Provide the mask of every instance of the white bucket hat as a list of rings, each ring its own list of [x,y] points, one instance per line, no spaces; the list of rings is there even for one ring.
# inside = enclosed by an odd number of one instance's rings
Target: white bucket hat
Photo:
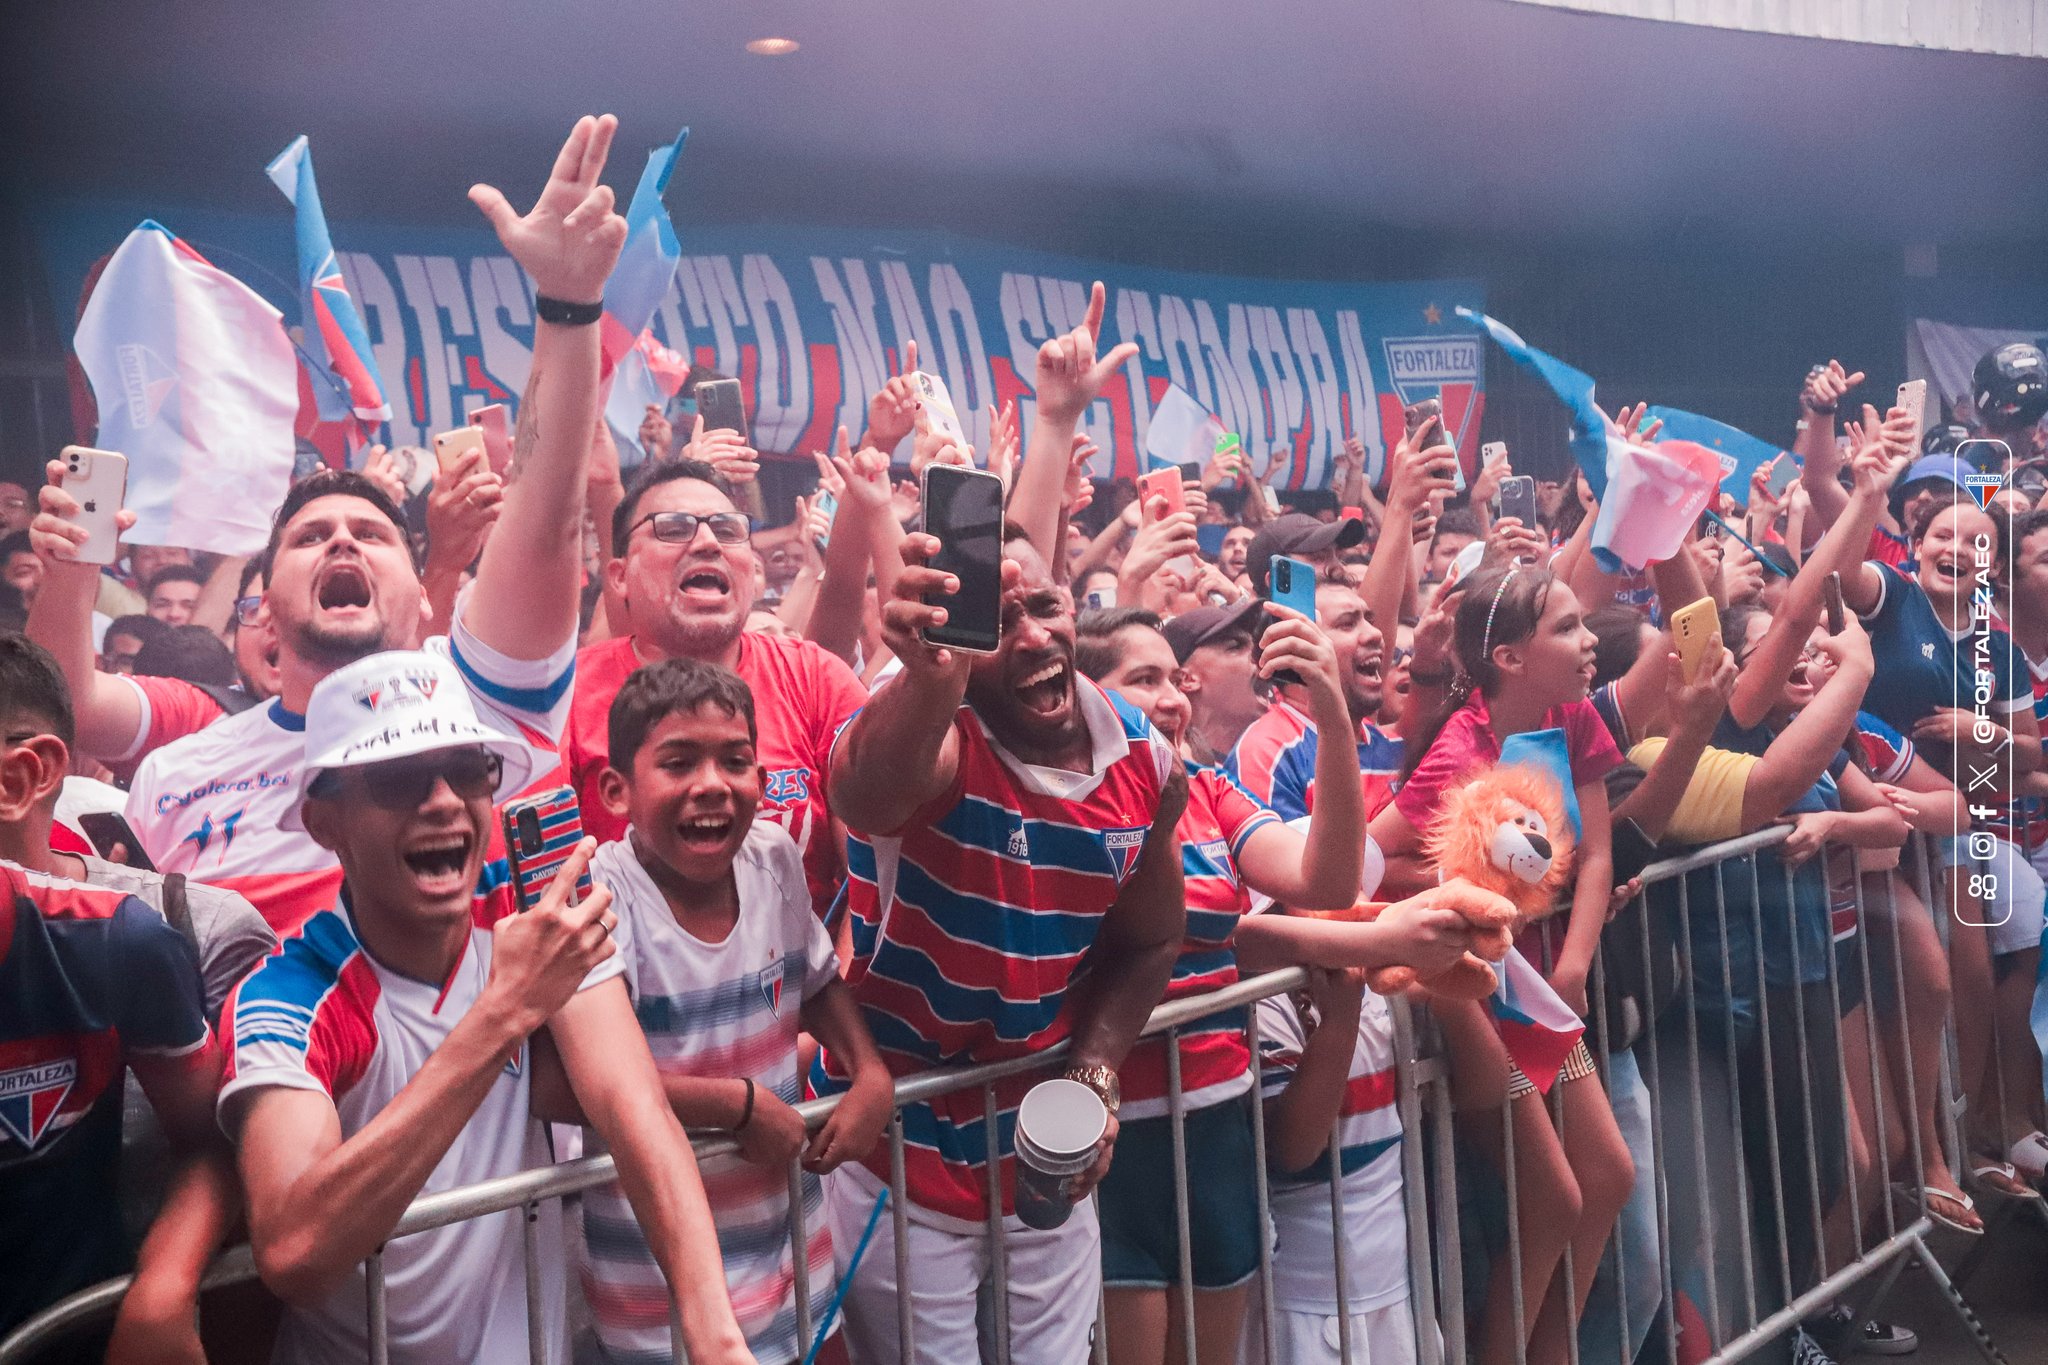
[[[501,799],[527,785],[541,756],[525,743],[479,721],[468,690],[451,659],[426,651],[392,651],[369,656],[327,676],[313,689],[305,717],[305,758],[298,774],[297,798],[279,821],[283,828],[302,831],[301,807],[316,777],[324,771],[367,765],[450,748],[481,747],[499,756],[503,767],[495,799]]]

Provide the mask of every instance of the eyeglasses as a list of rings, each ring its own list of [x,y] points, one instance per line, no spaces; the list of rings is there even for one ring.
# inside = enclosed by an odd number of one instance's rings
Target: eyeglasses
[[[259,622],[265,598],[260,594],[237,598],[234,604],[234,618],[237,624],[243,626],[254,626]]]
[[[708,525],[716,541],[721,544],[736,545],[746,543],[751,532],[747,518],[737,513],[724,512],[705,515],[678,511],[662,511],[647,514],[629,528],[628,537],[642,525],[651,525],[654,538],[665,543],[688,544],[695,540],[700,526]]]
[[[416,810],[427,802],[437,782],[445,781],[456,796],[465,801],[489,798],[496,793],[502,770],[501,757],[483,749],[453,749],[420,756],[321,772],[307,794],[329,800],[341,795],[346,777],[352,777],[364,796],[378,807],[392,811]]]

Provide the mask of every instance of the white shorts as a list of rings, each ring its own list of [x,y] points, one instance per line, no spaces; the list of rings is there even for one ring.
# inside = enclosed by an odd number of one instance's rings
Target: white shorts
[[[1349,1315],[1350,1365],[1416,1365],[1418,1357],[1412,1304],[1401,1300],[1378,1309]],[[1283,1365],[1342,1365],[1338,1317],[1333,1314],[1276,1310],[1274,1314],[1274,1337],[1277,1360]],[[1242,1365],[1265,1365],[1263,1335],[1255,1301],[1246,1317],[1245,1343],[1241,1355]]]
[[[1966,887],[1973,872],[1989,880],[1995,893],[1981,898],[1983,919],[1992,954],[2001,955],[2040,947],[2044,926],[2044,876],[2011,842],[1992,836],[1989,858],[1971,858],[1968,845],[1981,836],[1942,840],[1942,866],[1957,868],[1956,874]]]
[[[969,1365],[981,1357],[977,1328],[977,1293],[992,1276],[992,1254],[984,1231],[953,1231],[910,1220],[907,1229],[913,1351],[906,1356],[899,1343],[895,1225],[892,1211],[884,1211],[864,1256],[849,1278],[847,1262],[860,1239],[880,1186],[866,1170],[849,1164],[824,1180],[837,1270],[847,1287],[842,1313],[845,1338],[853,1365]],[[1092,1199],[1077,1204],[1065,1225],[1051,1232],[1028,1229],[1014,1219],[1006,1220],[1007,1294],[1012,1365],[1087,1365],[1101,1298],[1101,1237]]]

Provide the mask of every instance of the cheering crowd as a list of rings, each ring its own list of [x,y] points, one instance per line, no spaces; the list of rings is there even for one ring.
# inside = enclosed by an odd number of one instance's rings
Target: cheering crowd
[[[2048,506],[2035,511],[2048,364],[2012,346],[1980,366],[1975,419],[2011,451],[1988,501],[1953,448],[1976,433],[1861,404],[1862,376],[1830,361],[1797,390],[1797,478],[1758,477],[1639,574],[1604,569],[1586,480],[1537,481],[1534,522],[1495,513],[1507,455],[1463,481],[1436,418],[1399,440],[1376,487],[1353,441],[1330,491],[1279,503],[1232,445],[1167,495],[1089,478],[1081,418],[1136,348],[1097,349],[1103,304],[1038,352],[1028,435],[1009,408],[974,452],[925,421],[906,357],[783,526],[765,524],[758,452],[681,406],[649,410],[629,477],[603,422],[596,308],[626,231],[601,178],[615,123],[579,121],[531,211],[470,192],[538,295],[532,371],[505,473],[472,450],[412,498],[384,454],[296,481],[253,560],[134,545],[111,567],[79,561],[83,512],[54,461],[39,491],[0,483],[0,564],[22,614],[0,638],[0,865],[9,927],[0,964],[0,1218],[16,1268],[0,1284],[0,1333],[75,1290],[133,1267],[107,1360],[366,1360],[366,1258],[379,1257],[392,1361],[521,1360],[531,1319],[563,1359],[574,1270],[603,1360],[668,1360],[672,1314],[692,1362],[796,1362],[801,1319],[833,1328],[821,1359],[895,1361],[907,1313],[919,1362],[977,1359],[994,1305],[1017,1362],[1087,1360],[1100,1306],[1114,1365],[1264,1360],[1267,1309],[1278,1361],[1416,1360],[1401,1149],[1389,991],[1401,990],[1441,1039],[1474,1177],[1510,1186],[1517,1231],[1478,1275],[1469,1315],[1476,1360],[1635,1359],[1719,1237],[1684,1220],[1737,1214],[1673,1198],[1669,1267],[1659,1251],[1643,1046],[1696,1020],[1701,1075],[1741,1117],[1702,1169],[1669,1141],[1675,1181],[1745,1168],[1758,1228],[1798,1294],[1850,1255],[1874,1191],[1899,1181],[1949,1230],[1982,1233],[1982,1200],[2035,1200],[2048,1162],[2041,1063],[2030,1032],[2048,855],[2040,715],[2048,692]],[[1536,830],[1554,915],[1526,914],[1500,977],[1571,1022],[1555,1054],[1521,1051],[1486,1000],[1428,988],[1484,947],[1482,927],[1436,891],[1441,813],[1522,740],[1554,743],[1569,827]],[[930,643],[959,585],[919,508],[919,476],[952,463],[1002,477],[1000,643],[988,655]],[[1061,1191],[1072,1210],[1052,1228],[1018,1218],[1018,1107],[1050,1076],[1088,1088],[1109,1119]],[[388,1239],[415,1199],[565,1159],[578,1148],[618,1164],[565,1229],[552,1202]],[[495,806],[568,786],[587,835],[522,914]],[[1308,988],[1257,1002],[1258,1094],[1243,1006],[1140,1043],[1152,1009],[1297,964]],[[1783,824],[1754,881],[1639,884],[1647,858]],[[1799,1358],[1912,1349],[1911,1332],[1832,1309],[1797,1330]],[[935,1068],[1019,1059],[1065,1044],[1043,1069],[895,1106],[894,1083]],[[245,1238],[272,1306],[198,1299],[209,1258]],[[1953,998],[1968,1125],[1958,1154],[1937,1122],[1940,1026]],[[1866,950],[1905,991],[1865,1000],[1844,964]],[[1624,968],[1645,915],[1685,951]],[[1918,830],[1939,863],[1928,905],[1899,850]],[[905,1247],[885,1212],[899,1111]],[[1690,662],[1679,610],[1706,600],[1716,622]],[[1822,1226],[1772,1205],[1777,1188],[1816,1191]],[[1271,581],[1276,561],[1311,566],[1308,602]],[[734,1137],[738,1152],[695,1159],[687,1135]],[[1612,419],[1639,446],[1657,441],[1640,408]],[[1272,1248],[1272,1304],[1254,1301],[1262,1243]],[[999,1262],[984,1233],[992,1204],[1006,1216]],[[1272,1195],[1262,1217],[1254,1106]],[[837,1097],[816,1125],[795,1106]]]

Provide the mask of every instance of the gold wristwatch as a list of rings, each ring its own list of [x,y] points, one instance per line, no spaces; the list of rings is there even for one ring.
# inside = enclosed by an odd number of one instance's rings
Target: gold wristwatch
[[[1105,1064],[1069,1066],[1062,1074],[1064,1078],[1078,1082],[1095,1091],[1111,1114],[1116,1114],[1120,1104],[1120,1087],[1117,1073]]]

